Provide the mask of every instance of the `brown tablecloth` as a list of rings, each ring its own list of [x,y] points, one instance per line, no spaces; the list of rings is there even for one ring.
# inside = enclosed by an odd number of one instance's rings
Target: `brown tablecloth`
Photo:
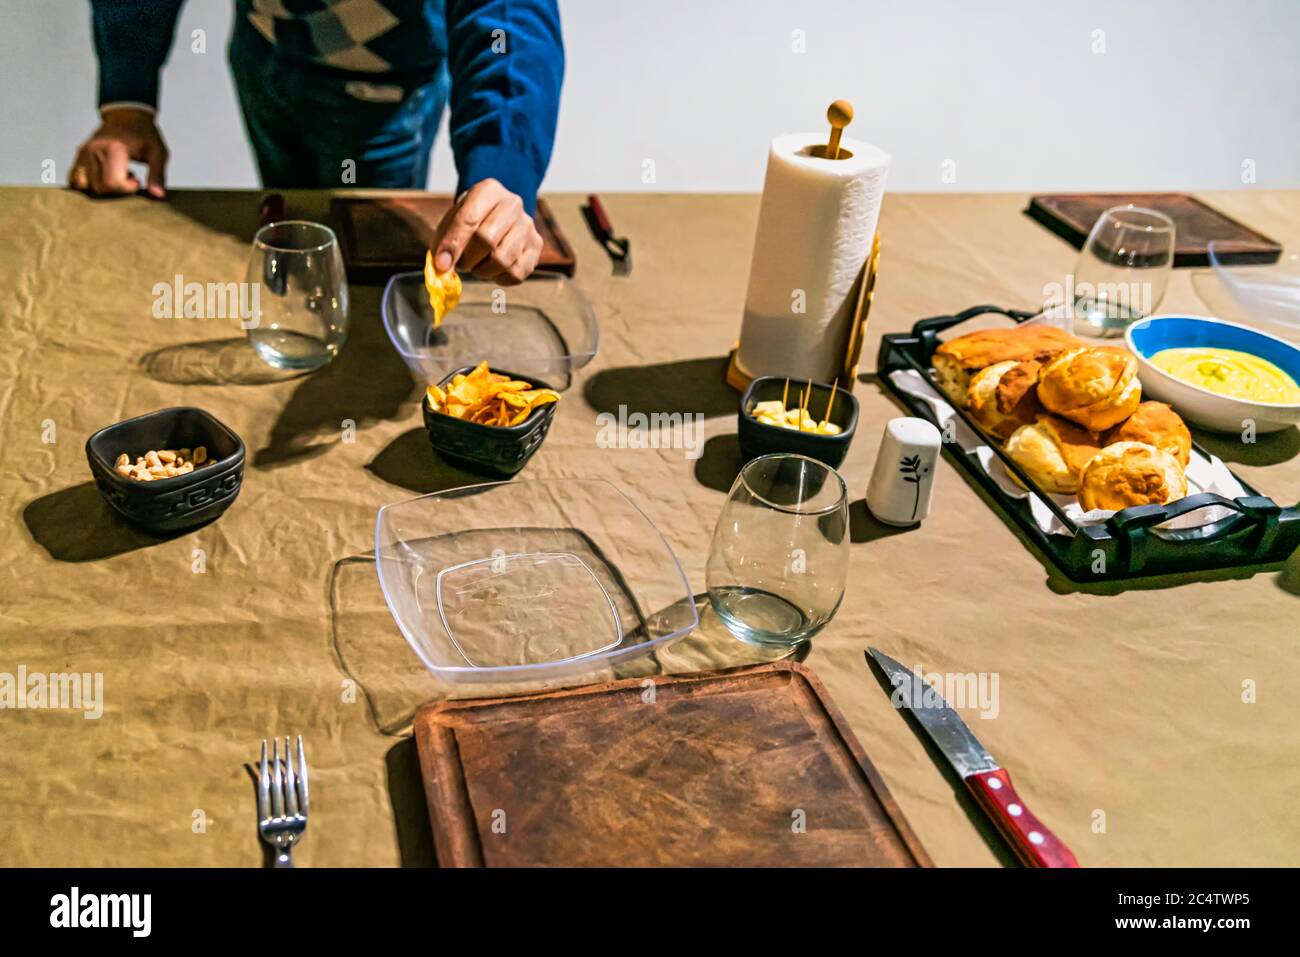
[[[103,672],[105,710],[97,721],[63,710],[0,710],[0,865],[259,865],[250,764],[263,735],[302,732],[308,740],[315,802],[301,865],[383,865],[432,859],[407,724],[414,706],[440,693],[389,619],[368,556],[378,506],[470,479],[434,459],[420,428],[419,389],[381,332],[377,288],[353,288],[351,339],[335,365],[311,377],[278,382],[250,360],[233,321],[152,318],[154,283],[242,279],[258,194],[177,192],[169,202],[92,200],[55,189],[0,189],[0,481],[5,511],[0,546],[0,672]],[[999,715],[972,723],[1036,810],[1088,865],[1300,864],[1300,747],[1294,694],[1300,683],[1300,555],[1279,570],[1080,590],[1043,565],[946,461],[937,477],[935,513],[920,529],[888,535],[856,505],[849,594],[809,657],[938,865],[989,864],[999,860],[919,741],[865,668],[861,652],[870,643],[929,671],[998,673]],[[736,467],[735,396],[722,385],[725,355],[737,336],[757,208],[755,196],[606,196],[610,216],[635,244],[635,274],[617,279],[582,225],[575,195],[550,198],[579,255],[578,281],[595,302],[602,330],[600,353],[565,396],[550,436],[524,476],[584,475],[615,481],[662,527],[700,592],[709,535]],[[884,205],[882,270],[864,354],[869,372],[880,333],[980,302],[1030,307],[1072,268],[1076,251],[1022,215],[1024,195],[890,195]],[[218,522],[161,542],[121,524],[91,485],[82,444],[97,427],[156,408],[186,404],[208,409],[241,434],[250,454],[242,496]],[[595,413],[618,407],[706,412],[708,445],[697,463],[678,450],[599,449]],[[1300,439],[1294,429],[1246,447],[1220,441],[1213,447],[1259,487],[1288,504],[1300,498]],[[1290,247],[1300,239],[1300,193],[1240,191],[1205,198]],[[855,502],[861,499],[883,423],[901,412],[872,380],[859,383],[861,431],[842,470]],[[707,617],[699,632],[645,666],[678,671],[754,660]],[[1205,312],[1184,270],[1174,278],[1165,307]],[[290,196],[294,212],[322,216],[324,195]]]

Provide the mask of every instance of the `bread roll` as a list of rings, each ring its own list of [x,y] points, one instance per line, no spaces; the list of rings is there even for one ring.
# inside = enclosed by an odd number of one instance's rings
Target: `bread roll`
[[[1116,510],[1141,504],[1168,504],[1187,496],[1187,483],[1183,470],[1173,456],[1151,445],[1132,441],[1123,441],[1108,446],[1095,455],[1084,470],[1079,490],[1079,501],[1083,508],[1090,511],[1094,509]]]
[[[1123,349],[1114,347],[1076,349],[1060,354],[1045,365],[1039,377],[1038,398],[1047,410],[1079,424],[1091,431],[1100,432],[1125,420],[1136,411],[1141,401],[1141,388],[1137,376],[1138,364],[1136,358]]]
[[[1019,362],[1009,360],[986,367],[973,375],[967,394],[967,406],[974,421],[986,432],[999,440],[1005,440],[1021,426],[1032,423],[1043,410],[1036,396],[1036,383],[1041,365],[1035,361]]]
[[[1191,435],[1183,420],[1171,407],[1164,403],[1153,401],[1146,401],[1141,403],[1132,416],[1106,432],[1103,438],[1104,446],[1126,441],[1141,442],[1155,447],[1167,453],[1177,460],[1182,468],[1186,469],[1190,459]]]
[[[1062,330],[1047,325],[1022,325],[1012,328],[980,330],[943,342],[935,351],[932,357],[936,380],[945,393],[960,406],[965,407],[971,376],[980,370],[1004,361],[1044,361],[1070,349],[1082,347],[1081,342]]]
[[[1096,435],[1067,420],[1048,414],[1039,414],[1034,423],[1020,427],[1006,442],[1006,452],[1043,491],[1064,494],[1075,493],[1079,488],[1080,480],[1087,464],[1100,450],[1100,442]]]

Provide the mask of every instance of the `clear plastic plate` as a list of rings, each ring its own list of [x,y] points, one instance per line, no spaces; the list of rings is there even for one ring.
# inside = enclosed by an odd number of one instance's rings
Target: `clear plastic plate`
[[[1193,276],[1193,287],[1220,318],[1239,321],[1294,343],[1300,341],[1300,255],[1293,253],[1284,256],[1275,264],[1266,266],[1228,267],[1222,264],[1218,255],[1218,243],[1212,241],[1206,246],[1213,273],[1226,297],[1211,285],[1209,273]]]
[[[485,484],[435,493],[380,508],[376,525],[376,567],[387,604],[402,633],[429,670],[443,681],[503,683],[544,681],[594,670],[646,654],[688,633],[698,625],[698,612],[689,583],[673,551],[654,524],[612,484],[603,480],[541,479]]]
[[[382,319],[390,340],[421,383],[435,383],[459,368],[488,361],[490,365],[537,378],[560,390],[568,388],[574,371],[586,365],[596,355],[599,333],[594,311],[585,295],[566,277],[551,273],[537,273],[523,284],[506,287],[465,278],[460,303],[435,330],[422,272],[395,274],[386,286],[381,307]]]

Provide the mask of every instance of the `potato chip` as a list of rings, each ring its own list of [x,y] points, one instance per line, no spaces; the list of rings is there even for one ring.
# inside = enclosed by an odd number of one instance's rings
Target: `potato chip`
[[[474,423],[498,427],[518,425],[527,419],[536,409],[559,400],[559,394],[553,390],[534,388],[533,384],[491,372],[486,362],[482,362],[467,374],[457,374],[444,390],[436,385],[429,385],[426,400],[430,409]]]
[[[462,281],[453,268],[444,273],[437,273],[434,267],[432,250],[428,250],[424,270],[424,280],[430,303],[434,316],[434,329],[439,328],[445,315],[457,307],[462,293]]]

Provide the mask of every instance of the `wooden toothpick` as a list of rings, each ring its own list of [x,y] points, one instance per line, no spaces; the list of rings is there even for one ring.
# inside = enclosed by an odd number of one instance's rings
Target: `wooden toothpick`
[[[834,381],[823,418],[819,426],[824,425],[829,421],[829,417],[833,406],[838,384],[838,375]]]

